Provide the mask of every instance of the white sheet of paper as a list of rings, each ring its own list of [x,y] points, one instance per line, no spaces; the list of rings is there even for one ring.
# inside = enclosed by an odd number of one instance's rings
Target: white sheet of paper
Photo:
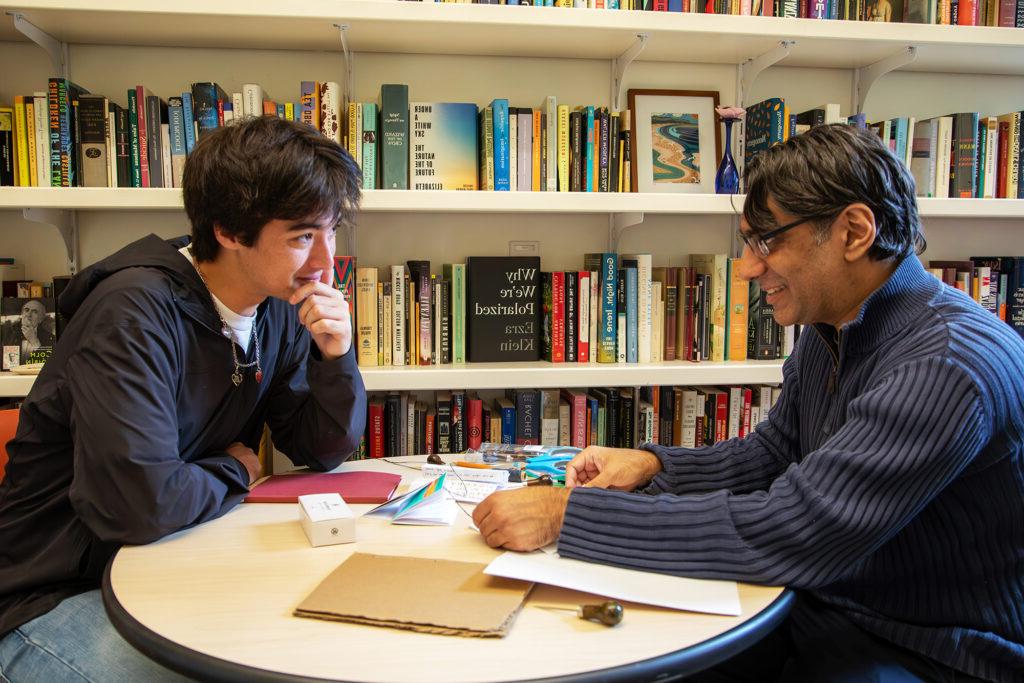
[[[505,552],[486,567],[485,574],[541,583],[592,593],[610,598],[683,610],[737,616],[742,614],[736,582],[693,579],[627,569],[569,559],[542,552],[529,553]]]
[[[402,518],[393,520],[393,524],[416,525],[452,525],[458,512],[456,503],[445,491],[444,495],[435,496],[426,502],[413,508]]]

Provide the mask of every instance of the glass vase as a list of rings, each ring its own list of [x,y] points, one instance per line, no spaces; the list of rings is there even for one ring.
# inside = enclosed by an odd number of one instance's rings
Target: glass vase
[[[715,180],[715,191],[719,194],[735,194],[739,192],[739,177],[738,170],[731,153],[732,127],[735,119],[725,119],[725,144],[724,153],[718,168]]]

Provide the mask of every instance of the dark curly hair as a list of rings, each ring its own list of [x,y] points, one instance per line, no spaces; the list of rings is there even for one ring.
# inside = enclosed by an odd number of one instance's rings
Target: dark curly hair
[[[184,205],[192,227],[192,245],[195,258],[200,262],[214,260],[220,248],[213,230],[216,225],[248,247],[254,244],[264,226],[273,219],[292,220],[330,215],[337,224],[350,223],[360,202],[361,173],[358,166],[346,150],[308,125],[271,116],[244,119],[211,132],[198,142],[186,163],[183,178]]]
[[[921,253],[926,247],[916,203],[914,179],[904,163],[891,152],[873,132],[844,124],[834,124],[816,127],[758,155],[747,165],[744,176],[747,194],[742,214],[753,232],[767,232],[777,224],[768,206],[769,197],[785,212],[795,217],[816,216],[824,217],[814,222],[817,240],[823,241],[836,217],[850,204],[863,203],[873,211],[876,225],[876,238],[867,255],[874,260],[900,259],[912,253]]]

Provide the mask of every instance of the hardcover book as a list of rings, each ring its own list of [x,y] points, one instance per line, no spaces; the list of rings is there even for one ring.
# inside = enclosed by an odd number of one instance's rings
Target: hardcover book
[[[361,166],[363,177],[362,189],[372,189],[376,188],[377,166],[377,103],[368,102],[362,104],[362,153]]]
[[[227,95],[217,83],[210,82],[192,83],[191,91],[195,121],[198,127],[199,140],[218,127],[218,102],[222,102],[227,99]]]
[[[478,190],[478,110],[474,103],[439,103],[415,102],[410,104],[410,127],[411,141],[409,152],[410,183],[413,190]]]
[[[378,355],[377,351],[379,323],[377,317],[377,307],[376,303],[378,271],[375,267],[356,268],[355,278],[356,298],[356,340],[358,365],[363,366],[378,366]]]
[[[353,338],[355,338],[355,306],[356,258],[351,256],[335,256],[334,262],[333,287],[342,291],[349,308],[350,320],[353,327]]]
[[[378,472],[346,472],[344,473],[305,473],[272,475],[256,485],[246,497],[245,502],[252,503],[295,503],[299,495],[323,493],[338,493],[347,504],[381,503],[389,500],[401,481],[400,475]]]
[[[13,108],[0,108],[0,186],[15,186],[14,160],[15,156],[15,145],[14,132],[15,128]]]
[[[598,316],[597,325],[597,363],[614,363],[616,354],[617,325],[616,310],[617,275],[617,254],[608,252],[586,254],[584,258],[584,269],[598,272],[598,291],[599,301],[596,307]]]
[[[442,273],[444,279],[450,282],[450,292],[452,347],[452,361],[457,364],[465,364],[465,330],[466,326],[465,303],[466,292],[465,269],[465,264],[459,263],[455,264],[443,264]]]
[[[315,81],[302,81],[300,84],[300,120],[318,130],[320,126],[319,83]]]
[[[168,110],[172,175],[172,186],[181,188],[185,162],[187,154],[187,145],[185,131],[184,107],[181,98],[173,97],[168,99]]]
[[[493,256],[489,257],[468,257],[467,262],[467,361],[472,362],[511,361],[539,360],[540,301],[540,257],[511,257]]]
[[[493,131],[494,189],[498,191],[510,191],[509,123],[509,108],[507,99],[496,99],[491,102]]]
[[[753,157],[775,145],[784,141],[785,137],[784,102],[782,98],[771,98],[748,107],[746,115],[747,135],[745,150],[745,162],[749,163]]]
[[[51,187],[72,187],[77,185],[78,170],[74,164],[76,123],[75,109],[71,104],[88,91],[66,79],[58,78],[49,78],[48,85],[49,134],[51,155]]]
[[[340,145],[342,144],[342,119],[341,98],[339,85],[334,82],[324,82],[319,84],[319,100],[320,132]]]
[[[978,163],[976,155],[978,146],[978,131],[979,115],[975,111],[953,114],[953,137],[950,164],[950,187],[949,196],[956,198],[972,198],[976,196]]]
[[[385,84],[381,86],[379,101],[380,109],[380,126],[378,142],[378,161],[380,165],[381,189],[409,189],[409,115],[408,86],[403,84]]]
[[[33,298],[15,297],[4,297],[0,303],[0,339],[3,349],[2,369],[7,370],[32,362],[44,362],[51,355],[56,339],[56,324],[55,301],[52,297]]]
[[[109,187],[108,164],[106,138],[106,130],[108,118],[108,99],[100,95],[82,94],[79,99],[79,157],[82,161],[81,174],[84,187]]]

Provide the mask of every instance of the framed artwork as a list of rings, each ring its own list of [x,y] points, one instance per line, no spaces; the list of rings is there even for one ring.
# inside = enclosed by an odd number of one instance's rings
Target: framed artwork
[[[637,192],[670,193],[715,193],[715,176],[719,159],[720,135],[715,109],[719,102],[719,94],[715,91],[691,91],[656,89],[629,89],[628,98],[633,136],[630,155],[632,189]]]

